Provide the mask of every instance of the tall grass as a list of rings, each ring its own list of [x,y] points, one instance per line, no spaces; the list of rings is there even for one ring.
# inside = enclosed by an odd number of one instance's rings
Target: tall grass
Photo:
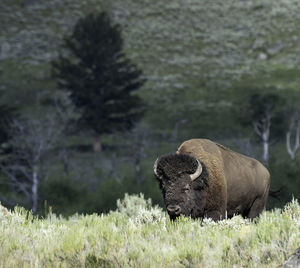
[[[143,196],[125,196],[124,200],[118,200],[117,210],[104,215],[74,215],[68,219],[49,213],[46,219],[35,219],[31,213],[20,207],[11,212],[0,206],[0,267],[276,267],[284,261],[300,244],[300,207],[296,199],[286,205],[283,210],[276,210],[264,212],[254,223],[237,216],[217,223],[207,219],[202,222],[183,217],[171,223],[161,208],[152,206],[151,200],[145,200]]]

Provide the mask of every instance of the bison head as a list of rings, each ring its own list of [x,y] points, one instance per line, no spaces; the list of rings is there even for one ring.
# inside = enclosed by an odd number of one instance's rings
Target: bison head
[[[165,202],[166,208],[171,219],[173,220],[180,215],[189,216],[196,218],[203,213],[203,208],[205,204],[205,199],[206,193],[205,189],[207,185],[208,175],[205,165],[198,160],[190,156],[182,154],[178,154],[174,155],[168,155],[156,160],[154,167],[154,172],[160,184],[160,187],[163,193],[163,197]]]

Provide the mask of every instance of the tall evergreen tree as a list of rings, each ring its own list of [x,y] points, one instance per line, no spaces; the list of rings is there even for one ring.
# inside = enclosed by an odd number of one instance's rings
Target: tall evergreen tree
[[[60,55],[59,59],[53,62],[53,70],[54,76],[58,78],[59,87],[70,92],[70,96],[76,107],[80,109],[81,113],[80,122],[82,126],[93,130],[96,137],[94,147],[95,150],[101,150],[101,135],[108,134],[116,131],[133,128],[134,124],[141,116],[144,110],[144,104],[141,99],[135,92],[144,84],[145,80],[141,77],[142,73],[125,55],[123,51],[123,41],[119,25],[113,25],[105,12],[97,14],[91,14],[83,18],[78,21],[71,36],[65,39],[65,45],[69,54],[68,56]]]

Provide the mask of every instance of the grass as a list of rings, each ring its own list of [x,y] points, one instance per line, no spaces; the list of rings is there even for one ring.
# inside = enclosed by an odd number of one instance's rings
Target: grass
[[[118,201],[117,210],[104,215],[74,215],[68,219],[58,216],[50,212],[46,219],[35,219],[31,213],[22,208],[18,207],[12,212],[0,206],[0,267],[276,267],[284,261],[300,244],[300,207],[296,199],[286,205],[284,209],[264,212],[255,223],[244,219],[239,216],[216,223],[206,219],[202,222],[183,217],[171,223],[161,208],[151,206],[151,200],[145,200],[143,195],[125,195],[124,199]]]

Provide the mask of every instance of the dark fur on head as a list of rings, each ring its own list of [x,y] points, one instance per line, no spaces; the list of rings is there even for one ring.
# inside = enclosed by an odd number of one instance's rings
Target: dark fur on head
[[[165,179],[167,180],[171,180],[175,182],[179,177],[178,175],[185,173],[188,174],[193,174],[196,170],[198,166],[198,162],[195,158],[188,155],[182,154],[172,154],[170,155],[163,156],[158,160],[157,169],[157,174],[161,176]],[[202,166],[202,172],[200,176],[198,177],[201,179],[201,187],[208,184],[208,174],[207,170],[205,166],[202,162],[200,162]],[[200,182],[198,179],[194,181],[195,183]]]
[[[167,209],[171,207],[176,207],[180,209],[180,214],[173,211],[168,211],[171,219],[174,219],[180,215],[191,216],[192,218],[196,218],[203,214],[203,211],[205,203],[199,203],[199,200],[205,200],[206,192],[208,185],[209,175],[205,166],[201,161],[202,168],[202,172],[199,177],[193,180],[191,179],[190,175],[196,172],[198,165],[197,160],[193,157],[182,154],[177,154],[173,155],[168,155],[160,158],[157,163],[156,171],[164,199],[165,203]]]

